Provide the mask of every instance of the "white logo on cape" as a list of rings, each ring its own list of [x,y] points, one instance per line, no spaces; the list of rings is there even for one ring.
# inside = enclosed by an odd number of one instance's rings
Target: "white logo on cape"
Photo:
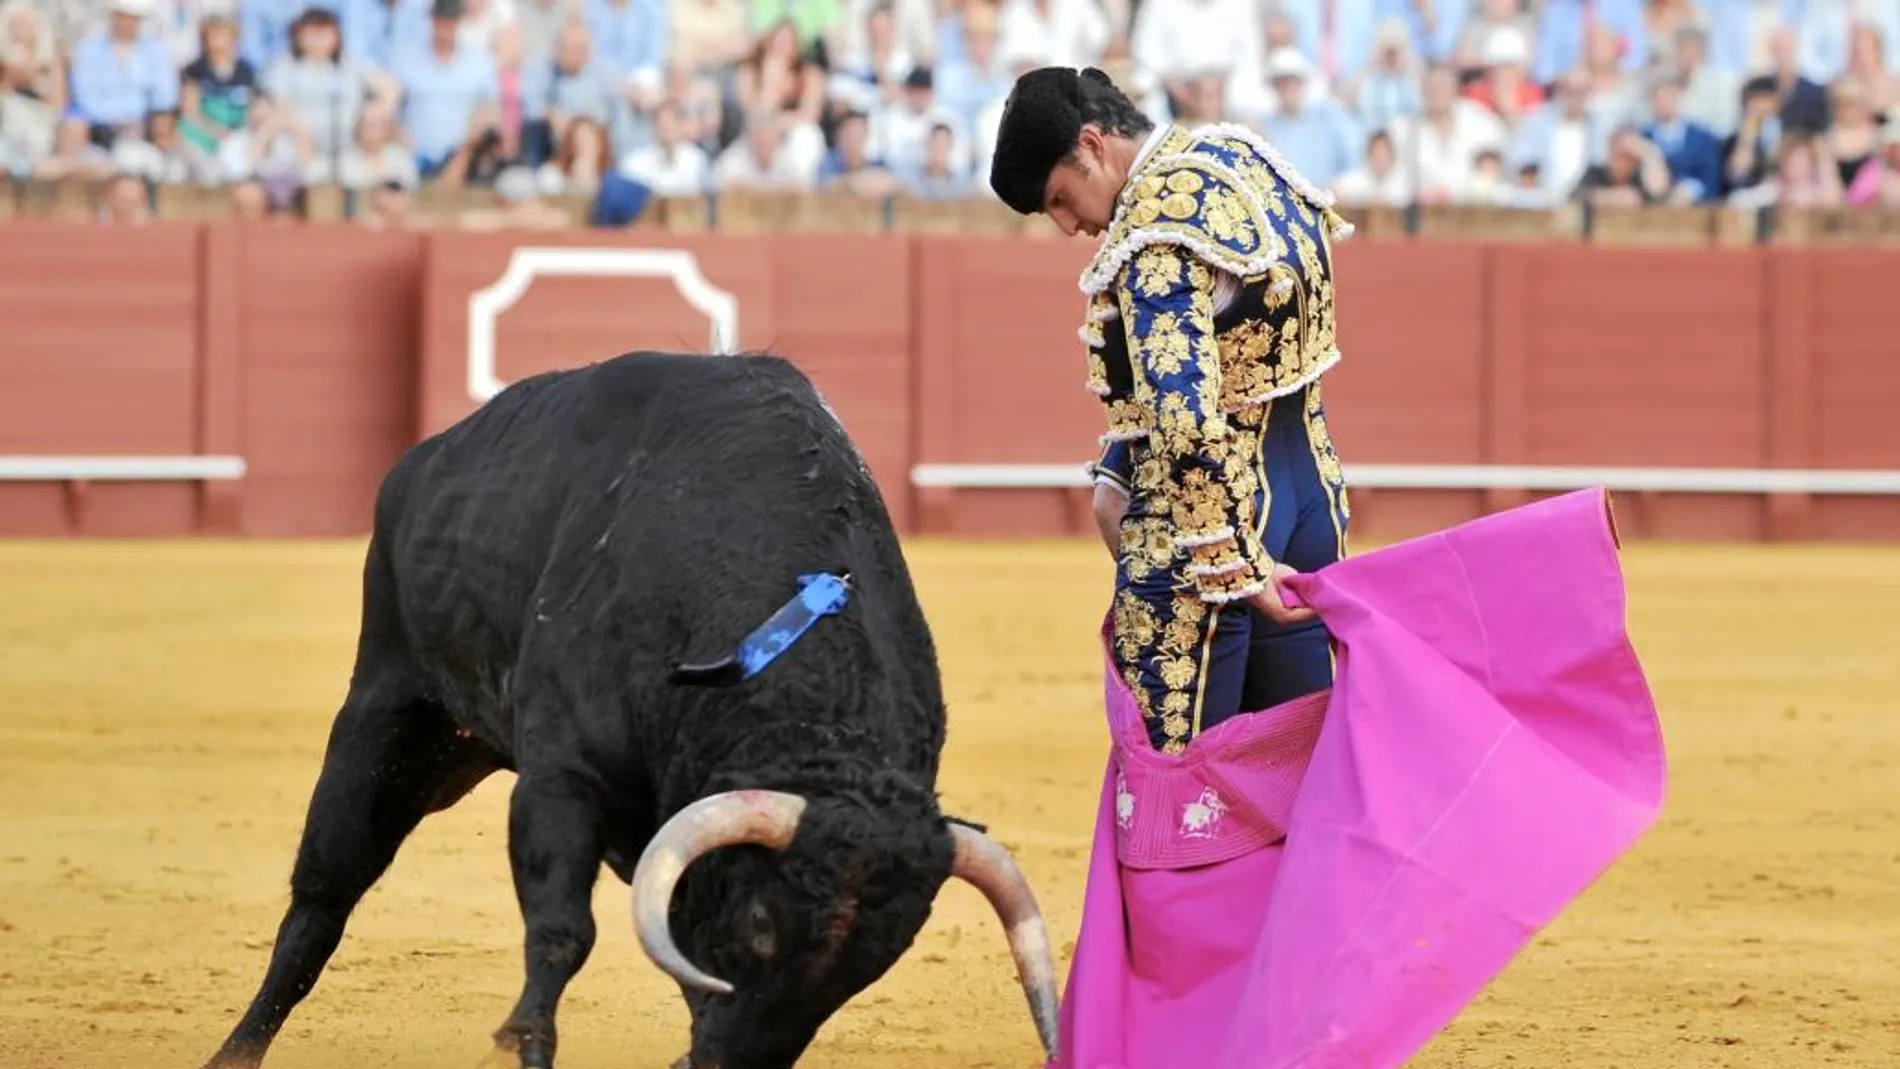
[[[1209,839],[1215,836],[1227,807],[1213,788],[1207,786],[1200,794],[1196,800],[1184,806],[1180,833],[1186,838]]]
[[[1136,799],[1128,790],[1124,776],[1119,770],[1116,775],[1115,788],[1115,813],[1118,826],[1125,830],[1131,826],[1134,818]]]

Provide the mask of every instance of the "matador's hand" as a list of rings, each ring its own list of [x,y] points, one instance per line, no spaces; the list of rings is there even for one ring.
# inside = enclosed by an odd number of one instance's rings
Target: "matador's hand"
[[[1266,588],[1248,599],[1252,605],[1275,622],[1284,625],[1296,624],[1316,619],[1318,615],[1310,608],[1292,608],[1287,606],[1280,593],[1277,584],[1287,576],[1298,574],[1296,570],[1277,562],[1272,568]]]

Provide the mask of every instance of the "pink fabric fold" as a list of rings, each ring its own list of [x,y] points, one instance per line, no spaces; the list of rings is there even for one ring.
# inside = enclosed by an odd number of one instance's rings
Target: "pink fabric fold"
[[[1052,1069],[1393,1069],[1416,1052],[1657,819],[1666,767],[1657,712],[1624,624],[1624,587],[1605,493],[1585,490],[1509,510],[1289,579],[1283,589],[1319,614],[1335,637],[1338,669],[1333,690],[1232,719],[1196,738],[1176,757],[1150,747],[1133,697],[1114,669],[1103,630],[1111,751],[1100,798],[1081,928],[1061,1013],[1061,1044]]]

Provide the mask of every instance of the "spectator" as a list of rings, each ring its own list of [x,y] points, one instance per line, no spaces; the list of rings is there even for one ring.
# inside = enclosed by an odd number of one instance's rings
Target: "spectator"
[[[245,125],[249,106],[259,88],[256,73],[249,62],[238,54],[236,23],[222,14],[207,14],[200,23],[200,53],[180,73],[181,133],[185,140],[202,152],[215,157],[222,139]]]
[[[904,177],[903,186],[908,194],[921,200],[945,200],[967,198],[971,193],[972,180],[969,169],[964,162],[958,134],[948,118],[944,117],[931,125],[927,139],[925,156],[921,166],[913,168]]]
[[[1637,207],[1659,203],[1666,196],[1669,183],[1668,167],[1659,150],[1631,126],[1617,130],[1611,141],[1607,160],[1586,170],[1573,196],[1577,199],[1599,207]]]
[[[1488,148],[1499,148],[1505,144],[1505,131],[1501,121],[1484,106],[1458,97],[1456,75],[1449,66],[1435,65],[1426,72],[1421,115],[1396,122],[1391,129],[1394,150],[1420,202],[1455,203],[1463,198],[1477,153]]]
[[[720,86],[713,78],[703,74],[687,59],[677,57],[668,64],[665,100],[676,106],[681,123],[681,135],[684,140],[698,145],[710,154],[720,148],[725,104]],[[654,118],[657,123],[657,108]]]
[[[1366,141],[1363,164],[1340,175],[1332,184],[1332,190],[1342,203],[1354,206],[1403,207],[1411,201],[1411,188],[1398,165],[1391,135],[1383,130],[1377,130]]]
[[[1421,68],[1412,50],[1410,33],[1402,20],[1391,17],[1382,23],[1375,41],[1375,52],[1371,62],[1359,76],[1346,86],[1344,96],[1351,104],[1361,125],[1370,130],[1383,130],[1399,119],[1418,115],[1422,105]]]
[[[1787,27],[1781,25],[1768,34],[1772,65],[1771,72],[1779,98],[1779,118],[1783,132],[1816,134],[1825,130],[1830,122],[1828,93],[1822,85],[1806,77],[1799,68],[1796,37]]]
[[[1774,66],[1769,40],[1774,30],[1797,19],[1802,0],[1728,0],[1708,6],[1711,65],[1729,76],[1740,79],[1767,72]]]
[[[1900,122],[1890,121],[1882,141],[1882,154],[1859,169],[1852,184],[1843,194],[1847,205],[1879,207],[1889,210],[1900,210]]]
[[[993,102],[978,115],[971,131],[968,166],[972,175],[987,176],[1006,99]],[[1044,64],[1044,57],[1029,44],[1017,46],[1024,50],[1005,53],[1005,61],[1013,81],[1029,71]],[[986,181],[974,181],[980,195],[994,196]]]
[[[513,23],[500,26],[490,37],[486,45],[470,43],[458,29],[458,46],[489,54],[495,71],[497,94],[496,127],[504,158],[510,161],[519,161],[522,155],[521,139],[525,122],[524,77],[520,32]]]
[[[393,99],[398,91],[391,81],[345,53],[338,18],[328,9],[312,7],[292,24],[289,51],[265,70],[264,89],[282,112],[273,122],[295,127],[308,141],[313,166],[312,181],[321,184],[331,180],[339,158],[366,102],[372,98]]]
[[[1649,0],[1643,13],[1644,37],[1647,53],[1641,58],[1644,67],[1674,67],[1677,61],[1676,51],[1682,31],[1707,28],[1708,18],[1692,0]]]
[[[1643,95],[1636,76],[1622,65],[1618,50],[1620,46],[1609,28],[1601,23],[1591,23],[1586,33],[1584,69],[1588,79],[1590,110],[1606,128],[1612,129],[1633,123],[1638,119]]]
[[[1019,55],[1032,52],[1046,56],[1051,65],[1078,67],[1099,65],[1113,37],[1113,29],[1106,10],[1098,0],[1003,0],[998,14],[997,51],[1005,55]]]
[[[1887,50],[1883,42],[1882,32],[1869,23],[1856,23],[1853,28],[1846,76],[1857,80],[1865,90],[1868,104],[1876,114],[1884,115],[1890,125],[1900,121],[1900,114],[1895,113],[1900,107],[1900,73],[1887,65],[1886,56]]]
[[[637,112],[644,113],[659,101],[666,58],[671,44],[671,13],[668,0],[582,0],[595,55],[615,77],[620,92]]]
[[[150,190],[144,179],[135,174],[120,173],[113,176],[105,188],[99,213],[101,221],[121,225],[143,225],[151,222]]]
[[[1571,71],[1557,79],[1554,98],[1526,117],[1511,142],[1508,156],[1516,166],[1534,165],[1545,195],[1554,202],[1567,201],[1588,168],[1607,152],[1610,126],[1588,107],[1589,82],[1583,71]]]
[[[1849,69],[1853,29],[1856,23],[1870,25],[1888,45],[1883,66],[1900,66],[1900,49],[1892,48],[1892,43],[1900,33],[1900,5],[1887,0],[1805,0],[1798,5],[1799,18],[1785,27],[1799,45],[1797,65],[1801,75],[1823,86],[1841,77]]]
[[[1881,133],[1864,84],[1848,76],[1832,86],[1833,122],[1823,136],[1828,157],[1837,165],[1839,182],[1844,188],[1852,185],[1859,170],[1872,162],[1881,147]]]
[[[495,61],[487,53],[461,44],[457,30],[462,11],[460,0],[434,0],[431,12],[430,41],[428,50],[406,56],[397,69],[402,91],[402,124],[410,135],[420,174],[425,180],[449,172],[453,163],[452,183],[467,179],[476,149],[500,140],[500,87]]]
[[[962,24],[963,46],[960,55],[939,64],[934,81],[936,103],[955,115],[964,128],[971,126],[979,114],[992,103],[1007,97],[1012,81],[996,48],[997,32],[995,10],[983,2],[973,2],[966,9]]]
[[[821,63],[828,62],[831,57],[842,54],[837,39],[842,30],[843,4],[838,0],[751,0],[751,28],[756,35],[762,36],[785,24],[791,24],[796,51]]]
[[[1496,30],[1515,30],[1534,50],[1537,37],[1537,19],[1523,11],[1521,0],[1476,0],[1473,16],[1465,21],[1457,33],[1450,61],[1460,72],[1480,68],[1482,50]]]
[[[393,115],[388,105],[376,104],[364,109],[357,122],[352,142],[343,152],[338,165],[337,183],[347,190],[360,194],[393,183],[405,189],[415,189],[421,182],[415,157],[398,139]]]
[[[234,218],[243,221],[269,221],[277,212],[267,191],[262,183],[253,179],[247,179],[230,186],[230,201]]]
[[[1129,92],[1152,118],[1165,119],[1172,113],[1168,101],[1178,79],[1220,70],[1234,80],[1227,97],[1237,109],[1254,114],[1269,106],[1264,102],[1269,95],[1262,81],[1264,35],[1257,5],[1251,0],[1142,0],[1136,7],[1130,41],[1132,73]]]
[[[1228,79],[1220,72],[1210,72],[1198,75],[1185,73],[1177,80],[1171,100],[1174,121],[1185,125],[1192,126],[1221,121],[1229,111],[1225,96]]]
[[[1413,50],[1440,51],[1435,14],[1419,15],[1421,6],[1431,13],[1436,5],[1403,1],[1396,3],[1342,3],[1337,0],[1274,0],[1279,11],[1292,24],[1292,40],[1276,40],[1268,49],[1290,46],[1310,59],[1319,75],[1316,80],[1329,87],[1353,80],[1365,67],[1373,52],[1379,14],[1384,12],[1404,23]]]
[[[313,146],[305,128],[271,97],[260,97],[252,104],[247,116],[247,125],[221,141],[218,159],[224,181],[232,183],[257,182],[266,194],[273,209],[284,209],[291,205],[306,182],[306,177],[316,171]]]
[[[356,222],[367,229],[380,230],[408,228],[417,222],[413,214],[413,199],[410,187],[394,180],[377,183],[368,188],[354,216]]]
[[[713,185],[719,190],[743,189],[773,191],[796,191],[812,189],[814,169],[806,166],[786,149],[787,134],[785,118],[779,111],[757,110],[746,117],[743,137],[722,151],[712,170]]]
[[[1700,125],[1687,120],[1681,113],[1682,79],[1666,72],[1655,80],[1651,93],[1651,122],[1642,132],[1661,152],[1672,180],[1668,198],[1679,203],[1708,203],[1723,195],[1723,144],[1715,135]]]
[[[841,17],[835,39],[838,51],[828,55],[833,70],[860,77],[871,70],[883,73],[877,84],[892,89],[913,66],[931,64],[936,58],[937,19],[934,0],[843,0]]]
[[[1474,158],[1470,177],[1462,199],[1465,204],[1494,207],[1506,204],[1512,191],[1505,175],[1502,153],[1496,148],[1486,148],[1478,152]]]
[[[1740,121],[1741,82],[1738,76],[1712,65],[1708,59],[1708,37],[1700,28],[1690,27],[1678,31],[1673,69],[1682,82],[1682,113],[1685,118],[1701,125],[1719,137],[1726,137],[1734,132]]]
[[[1784,139],[1780,147],[1775,179],[1763,184],[1765,193],[1772,193],[1773,203],[1782,208],[1826,210],[1840,207],[1845,202],[1838,167],[1828,150],[1824,139],[1805,134],[1797,134]]]
[[[742,112],[771,110],[791,113],[794,122],[816,125],[821,115],[824,101],[824,72],[820,65],[801,53],[793,22],[783,20],[766,32],[735,72],[735,88]]]
[[[620,166],[623,175],[648,187],[654,195],[664,197],[699,196],[709,191],[711,163],[705,148],[694,142],[686,113],[678,102],[670,100],[661,104],[654,112],[655,140],[632,150],[623,156]]]
[[[1497,116],[1507,132],[1516,128],[1524,117],[1544,102],[1544,92],[1527,78],[1527,69],[1531,53],[1528,39],[1513,27],[1503,27],[1493,31],[1479,55],[1483,74],[1465,89],[1464,97],[1486,107]]]
[[[903,78],[916,64],[916,57],[901,45],[892,8],[889,3],[881,2],[867,14],[858,52],[849,53],[837,69],[840,77],[871,88],[874,96],[865,106],[875,107],[893,100],[899,95]]]
[[[59,119],[66,109],[67,81],[65,65],[53,35],[52,23],[28,0],[9,0],[0,6],[0,159],[11,172],[24,178],[51,158],[58,138]]]
[[[178,77],[159,38],[143,34],[143,23],[152,6],[152,0],[110,0],[110,27],[81,41],[73,53],[71,75],[73,121],[85,124],[91,142],[107,151],[122,134],[140,137],[148,116],[154,111],[175,109],[178,102]]]
[[[881,109],[873,116],[871,134],[873,154],[896,169],[921,164],[925,154],[931,116],[936,106],[933,74],[928,68],[917,68],[907,75],[898,102],[893,106]]]
[[[515,0],[464,0],[463,15],[458,24],[458,41],[472,49],[495,51],[497,34],[505,28],[515,28]],[[518,54],[522,45],[517,31],[517,35],[511,46]]]
[[[1736,132],[1724,141],[1723,151],[1725,163],[1724,192],[1731,197],[1761,186],[1771,178],[1771,163],[1781,138],[1781,121],[1779,115],[1779,90],[1772,76],[1761,76],[1749,81],[1743,88],[1741,121]]]
[[[1642,68],[1648,52],[1641,0],[1544,0],[1535,35],[1536,49],[1532,65],[1532,78],[1543,85],[1554,81],[1560,74],[1582,65],[1593,67],[1593,74],[1602,74],[1591,61],[1591,52],[1614,67],[1633,72]]]
[[[343,0],[337,14],[341,38],[349,43],[349,55],[360,66],[368,70],[391,72],[403,56],[427,48],[429,0]]]
[[[728,70],[750,51],[752,40],[747,28],[747,14],[744,0],[670,0],[671,56],[685,59],[697,70],[710,73]]]
[[[1277,108],[1260,123],[1266,136],[1305,178],[1322,188],[1357,163],[1356,155],[1362,140],[1354,123],[1337,101],[1329,99],[1312,104],[1305,99],[1307,82],[1314,74],[1305,61],[1295,50],[1281,49],[1268,57],[1266,71],[1277,100]]]
[[[552,61],[561,28],[580,16],[579,0],[516,0],[516,23],[520,30],[523,66],[527,68]]]
[[[586,28],[576,21],[561,28],[552,58],[522,70],[522,112],[525,122],[522,140],[530,163],[537,163],[554,156],[561,134],[572,120],[584,118],[604,126],[611,121],[616,101],[615,81],[604,65],[593,58]]]
[[[179,114],[171,111],[159,111],[149,115],[145,135],[142,139],[121,138],[115,145],[111,155],[120,173],[137,175],[148,183],[218,185],[223,177],[222,165],[214,153],[208,153],[179,137]]]
[[[890,195],[897,187],[897,181],[885,164],[870,155],[868,118],[862,112],[848,112],[839,119],[834,131],[835,145],[827,155],[817,174],[817,185],[822,189],[837,190],[867,197],[882,197]]]
[[[603,176],[616,162],[611,140],[604,123],[590,117],[576,116],[563,129],[556,158],[541,165],[536,174],[540,189],[550,196],[584,195],[591,196],[600,190]]]

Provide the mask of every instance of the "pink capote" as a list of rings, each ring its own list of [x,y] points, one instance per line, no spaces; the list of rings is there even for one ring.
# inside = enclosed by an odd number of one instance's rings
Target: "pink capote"
[[[1316,610],[1336,639],[1334,689],[1218,724],[1174,757],[1152,749],[1133,698],[1109,661],[1106,688],[1112,747],[1100,803],[1081,929],[1062,1008],[1057,1069],[1393,1069],[1448,1023],[1511,958],[1654,823],[1661,806],[1666,770],[1657,713],[1624,625],[1624,590],[1606,494],[1585,490],[1509,510],[1286,580],[1283,592]]]

